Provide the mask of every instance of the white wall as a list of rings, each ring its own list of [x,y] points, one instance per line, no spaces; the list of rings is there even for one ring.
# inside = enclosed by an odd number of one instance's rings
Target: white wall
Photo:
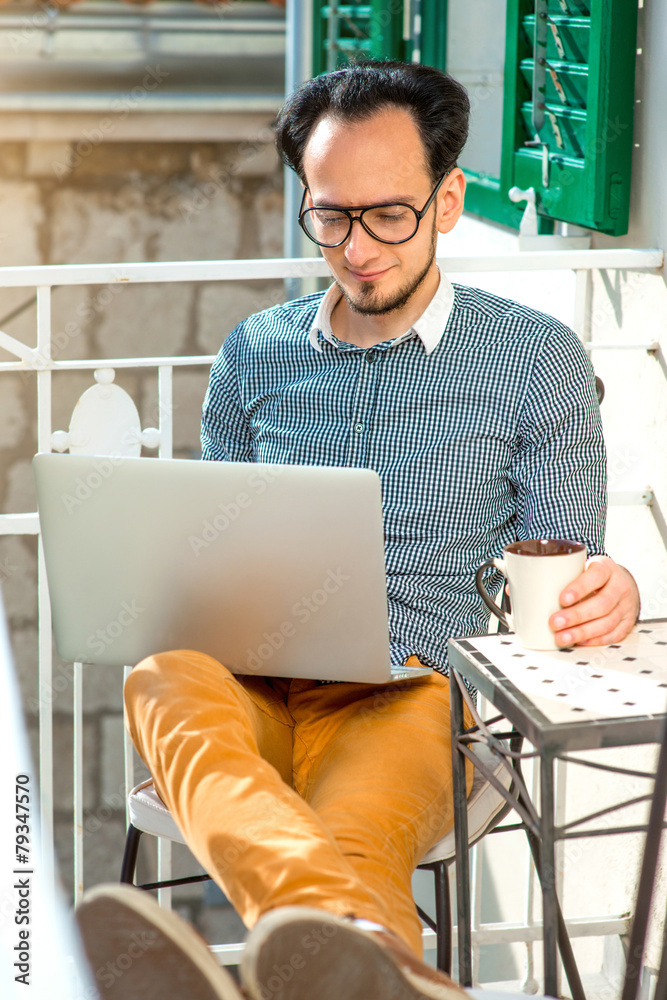
[[[642,352],[607,352],[594,355],[595,366],[610,391],[602,410],[610,454],[612,488],[623,489],[650,483],[663,516],[667,515],[667,290],[664,270],[660,276],[629,274],[596,276],[594,306],[594,338],[607,341],[657,341],[662,346],[655,357]],[[667,247],[667,109],[664,96],[667,91],[667,6],[653,3],[639,8],[639,16],[634,141],[630,226],[628,236],[617,239],[596,235],[593,245],[602,246]],[[611,514],[608,537],[616,555],[638,574],[645,615],[667,616],[667,554],[648,512],[616,508]]]

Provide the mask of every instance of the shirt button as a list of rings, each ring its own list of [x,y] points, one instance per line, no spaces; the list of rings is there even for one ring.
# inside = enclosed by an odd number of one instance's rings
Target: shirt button
[[[377,359],[377,353],[372,350],[366,351],[366,359],[367,363],[374,363]]]
[[[363,424],[360,422],[358,422],[354,424],[354,429],[356,433],[362,433],[363,431]]]

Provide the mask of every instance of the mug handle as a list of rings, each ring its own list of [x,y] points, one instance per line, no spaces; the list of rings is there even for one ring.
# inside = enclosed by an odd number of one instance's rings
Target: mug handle
[[[491,568],[495,568],[506,577],[506,566],[504,561],[498,558],[494,558],[484,562],[478,569],[475,576],[475,585],[478,592],[484,603],[487,607],[500,621],[505,627],[511,630],[513,625],[509,615],[499,607],[499,606],[491,597],[484,586],[483,577],[487,569]]]

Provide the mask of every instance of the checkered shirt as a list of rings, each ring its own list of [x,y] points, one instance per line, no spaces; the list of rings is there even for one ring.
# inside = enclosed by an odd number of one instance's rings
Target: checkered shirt
[[[421,319],[402,336],[367,349],[338,340],[331,331],[330,316],[340,294],[336,287],[254,314],[236,327],[226,339],[213,365],[203,409],[202,435],[203,459],[213,460],[373,468],[381,476],[392,662],[403,663],[410,654],[446,673],[448,637],[486,633],[490,616],[474,589],[476,567],[514,540],[539,537],[571,538],[585,542],[590,555],[602,552],[606,514],[606,461],[593,372],[582,345],[573,332],[549,316],[484,291],[451,284],[442,275],[439,290]],[[489,588],[499,588],[501,579],[496,575]]]

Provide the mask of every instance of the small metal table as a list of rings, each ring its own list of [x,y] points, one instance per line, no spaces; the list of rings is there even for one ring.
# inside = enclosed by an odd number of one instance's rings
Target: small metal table
[[[505,796],[519,812],[535,852],[543,898],[543,923],[545,994],[557,996],[557,949],[560,925],[561,951],[565,934],[556,893],[555,841],[560,839],[601,834],[601,830],[572,830],[600,814],[594,814],[556,828],[554,821],[554,759],[568,760],[567,752],[661,742],[667,703],[667,618],[639,623],[622,643],[601,647],[575,647],[554,652],[533,652],[519,645],[512,633],[450,640],[449,645],[456,849],[459,963],[459,981],[464,986],[472,986],[470,894],[465,776],[465,756],[470,756],[469,742],[480,738],[480,728],[464,731],[463,715],[464,679],[473,685],[536,750],[540,769],[539,813],[525,791]],[[646,830],[642,826],[605,828],[605,834]],[[654,776],[597,764],[605,770],[645,777]]]

